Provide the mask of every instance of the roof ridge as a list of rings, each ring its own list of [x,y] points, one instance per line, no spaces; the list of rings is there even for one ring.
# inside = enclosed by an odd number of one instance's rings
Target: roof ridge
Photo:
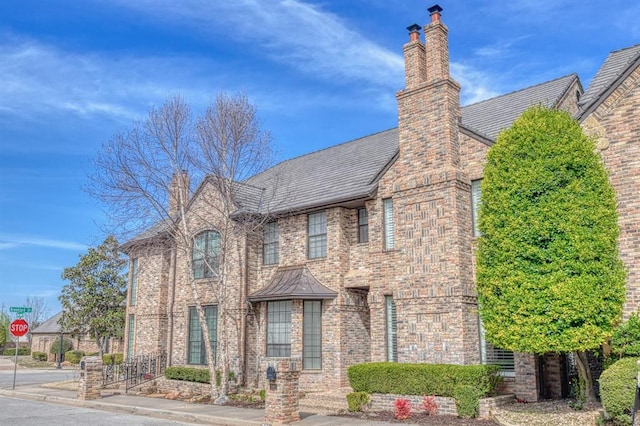
[[[616,50],[610,51],[608,56],[612,54],[621,52],[627,50],[634,49],[640,47],[640,43],[637,44],[623,48]]]
[[[544,85],[560,80],[571,77],[578,77],[578,74],[575,72],[569,74],[539,83],[529,86],[500,95],[490,98],[471,104],[466,105],[461,108],[462,109],[472,106],[476,106],[481,104],[518,93],[527,90],[535,88]]]

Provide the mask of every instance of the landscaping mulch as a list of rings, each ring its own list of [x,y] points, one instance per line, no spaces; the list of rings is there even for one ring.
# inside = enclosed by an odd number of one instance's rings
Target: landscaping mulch
[[[413,413],[409,419],[403,420],[396,419],[393,411],[379,411],[377,412],[351,413],[337,414],[332,416],[371,421],[378,421],[402,424],[441,426],[455,425],[462,426],[495,426],[500,424],[491,420],[471,419],[466,419],[450,415],[430,415],[424,412]]]

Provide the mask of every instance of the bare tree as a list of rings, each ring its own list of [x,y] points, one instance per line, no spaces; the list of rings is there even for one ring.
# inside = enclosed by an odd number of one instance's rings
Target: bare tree
[[[38,297],[27,297],[24,304],[25,307],[31,308],[31,312],[25,313],[23,316],[29,325],[29,330],[32,330],[36,328],[49,317],[50,311],[46,305],[44,298]],[[29,345],[30,346],[32,341],[32,337],[31,332],[27,334]]]
[[[125,232],[139,232],[154,226],[169,236],[177,255],[185,261],[197,256],[202,262],[200,267],[212,272],[203,279],[192,265],[187,280],[198,315],[206,350],[214,397],[227,396],[230,366],[229,345],[237,345],[233,338],[243,341],[246,294],[244,260],[249,236],[267,215],[255,215],[257,203],[263,196],[263,190],[246,184],[246,179],[270,166],[273,158],[270,135],[261,130],[254,107],[244,94],[232,95],[220,94],[201,117],[194,119],[189,107],[180,96],[171,97],[159,108],[151,109],[146,120],[135,124],[129,132],[116,135],[104,144],[96,159],[90,192],[108,206],[113,225]],[[211,350],[212,344],[204,305],[213,297],[217,306],[217,331],[216,354]],[[214,229],[219,237],[214,256],[207,249],[195,242],[194,238],[202,229]],[[197,196],[191,199],[191,182],[200,181]],[[222,378],[219,385],[216,380],[217,374]]]

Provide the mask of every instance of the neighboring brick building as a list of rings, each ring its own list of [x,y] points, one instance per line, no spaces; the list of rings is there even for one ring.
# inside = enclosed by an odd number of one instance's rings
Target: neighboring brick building
[[[585,93],[574,74],[461,108],[459,100],[460,85],[449,76],[448,30],[441,20],[439,6],[430,7],[431,22],[424,27],[426,42],[420,42],[419,25],[409,26],[409,41],[404,47],[407,86],[397,94],[399,121],[398,127],[283,162],[245,182],[248,188],[259,188],[260,204],[247,190],[237,207],[243,212],[268,217],[258,238],[238,234],[238,252],[227,256],[229,282],[238,283],[226,293],[232,319],[218,318],[216,295],[211,289],[216,283],[215,274],[201,264],[201,256],[183,252],[161,224],[124,245],[132,261],[125,347],[129,356],[167,349],[172,365],[202,365],[202,335],[195,317],[189,277],[194,272],[212,329],[229,333],[231,367],[247,386],[263,386],[263,373],[258,368],[264,356],[299,356],[304,361],[299,383],[302,390],[328,389],[348,385],[346,369],[357,362],[378,361],[472,364],[491,362],[503,365],[506,389],[527,400],[561,395],[562,356],[517,354],[494,348],[483,339],[476,303],[474,253],[477,235],[475,217],[485,155],[501,130],[508,127],[528,106],[540,104],[570,111],[595,135],[619,198],[622,258],[629,271],[626,316],[640,305],[640,118],[640,45],[612,53]],[[198,246],[215,259],[217,218],[204,199],[215,195],[214,186],[206,179],[189,203],[186,218]]]

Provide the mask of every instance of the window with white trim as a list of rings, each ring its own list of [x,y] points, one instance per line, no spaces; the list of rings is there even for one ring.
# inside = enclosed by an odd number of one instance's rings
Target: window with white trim
[[[307,300],[303,302],[303,369],[321,369],[322,353],[321,334],[322,330],[321,323],[322,305],[321,301],[315,300]]]
[[[220,233],[210,230],[202,232],[195,236],[192,255],[192,261],[194,278],[212,278],[218,271],[219,267]]]
[[[386,250],[393,249],[395,245],[395,238],[394,234],[395,230],[395,226],[393,206],[393,200],[390,198],[383,200],[383,218],[384,240],[384,249]]]
[[[485,329],[480,318],[480,340],[481,360],[483,364],[496,365],[500,366],[502,375],[506,377],[515,377],[515,365],[514,354],[512,351],[495,347],[485,339]]]
[[[208,365],[205,340],[197,309],[195,306],[189,307],[188,340],[188,344],[187,363],[193,365]],[[217,305],[203,306],[207,324],[209,331],[209,335],[211,346],[211,350],[215,360],[216,354],[217,332]]]
[[[397,320],[396,305],[393,296],[385,296],[385,307],[386,349],[386,360],[390,362],[398,362],[397,347]]]
[[[473,231],[473,235],[477,237],[480,236],[479,223],[479,211],[481,203],[481,184],[482,180],[481,179],[477,180],[473,180],[471,183],[471,197],[472,211]]]
[[[308,258],[311,259],[327,257],[327,224],[326,211],[316,213],[310,214],[308,216]]]
[[[267,303],[267,351],[266,357],[289,357],[291,354],[291,300],[285,300],[283,301],[271,301]]]
[[[279,260],[279,235],[278,222],[271,222],[265,223],[263,227],[263,264],[266,265],[278,264]]]
[[[132,273],[131,271],[130,300],[130,306],[134,306],[136,302],[137,287],[138,271],[138,259],[134,258],[131,263],[131,267]]]

